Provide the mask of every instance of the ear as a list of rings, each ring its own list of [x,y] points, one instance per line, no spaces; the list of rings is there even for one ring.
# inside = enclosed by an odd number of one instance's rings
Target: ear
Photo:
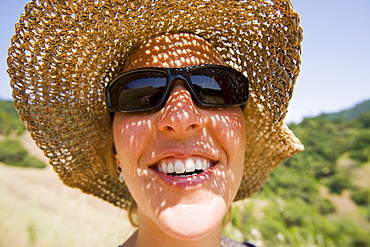
[[[115,154],[116,164],[116,168],[117,172],[119,175],[119,179],[120,183],[123,183],[124,181],[124,176],[122,172],[122,168],[121,168],[119,159],[117,154]]]
[[[117,154],[115,154],[115,162],[117,166],[117,167],[121,168],[120,162]]]

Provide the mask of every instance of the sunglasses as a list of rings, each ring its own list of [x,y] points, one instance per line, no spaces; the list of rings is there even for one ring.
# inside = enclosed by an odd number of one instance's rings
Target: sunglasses
[[[129,112],[152,111],[158,110],[164,107],[171,93],[175,81],[182,80],[191,95],[194,102],[198,105],[204,107],[217,107],[238,106],[246,103],[248,98],[248,79],[240,72],[229,67],[218,65],[199,65],[195,66],[180,68],[142,68],[129,71],[119,75],[113,79],[107,84],[106,91],[107,105],[109,110],[116,112]]]

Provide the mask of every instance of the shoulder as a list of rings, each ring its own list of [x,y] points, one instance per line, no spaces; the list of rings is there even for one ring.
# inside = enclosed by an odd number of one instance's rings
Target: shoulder
[[[221,240],[223,244],[222,246],[227,247],[247,247],[245,246],[252,247],[256,247],[256,246],[248,242],[244,242],[244,243],[237,242],[227,237],[222,235],[221,238]]]
[[[248,242],[244,242],[244,245],[250,247],[257,247],[255,245]]]

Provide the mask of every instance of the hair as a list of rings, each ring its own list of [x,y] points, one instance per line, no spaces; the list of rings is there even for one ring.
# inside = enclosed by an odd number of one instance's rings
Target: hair
[[[137,228],[139,226],[138,217],[138,211],[137,204],[135,200],[133,200],[129,207],[128,211],[128,215],[129,221],[132,226]]]
[[[107,140],[107,144],[105,153],[103,155],[102,160],[103,158],[103,163],[106,165],[108,172],[109,175],[113,177],[117,177],[117,179],[118,179],[116,159],[115,157],[116,151],[114,142],[113,131],[113,124],[112,124],[108,134]]]

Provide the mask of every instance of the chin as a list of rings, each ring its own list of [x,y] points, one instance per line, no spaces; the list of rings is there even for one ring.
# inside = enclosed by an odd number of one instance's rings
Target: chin
[[[206,237],[216,230],[221,230],[223,218],[226,213],[227,209],[225,205],[221,206],[223,207],[212,205],[177,205],[163,211],[159,216],[159,226],[163,232],[172,237],[181,240],[198,240],[202,239]]]

